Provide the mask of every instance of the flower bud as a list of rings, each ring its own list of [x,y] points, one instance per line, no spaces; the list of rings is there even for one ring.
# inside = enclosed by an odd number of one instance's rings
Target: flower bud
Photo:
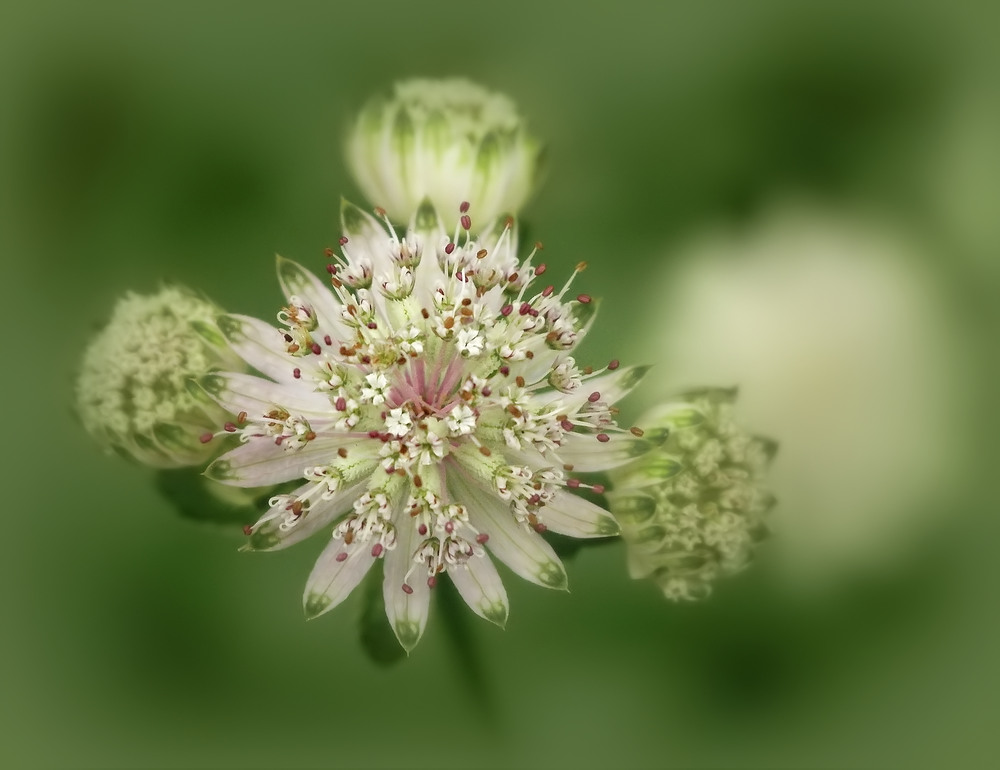
[[[201,440],[205,435],[219,430],[227,418],[226,412],[188,381],[215,369],[244,370],[245,366],[228,348],[214,323],[218,308],[183,288],[169,287],[149,296],[129,293],[119,300],[107,325],[86,349],[76,387],[77,411],[87,431],[105,447],[152,467],[165,468],[195,465],[210,458],[215,448]]]
[[[392,98],[375,97],[366,104],[352,126],[346,146],[347,164],[368,201],[385,209],[393,221],[407,222],[426,197],[443,214],[450,216],[465,202],[471,203],[471,215],[482,225],[503,214],[516,214],[533,191],[541,160],[541,145],[528,132],[513,102],[503,94],[495,93],[464,79],[431,80],[415,79],[397,83]]]
[[[608,495],[611,511],[619,521],[628,550],[629,571],[633,578],[651,578],[670,600],[693,600],[707,598],[716,579],[743,569],[765,532],[764,517],[775,501],[762,485],[763,476],[776,449],[774,442],[751,436],[732,420],[735,389],[705,389],[684,394],[679,400],[654,409],[639,422],[647,431],[668,431],[668,437],[661,447],[628,465],[610,472],[613,489]]]

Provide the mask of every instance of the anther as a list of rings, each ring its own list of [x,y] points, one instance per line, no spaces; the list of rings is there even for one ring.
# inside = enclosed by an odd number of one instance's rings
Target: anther
[[[590,403],[596,403],[600,398],[600,393],[596,391],[587,396]]]
[[[244,534],[244,535],[248,536],[252,535],[253,530],[253,526],[248,524],[243,526],[242,530]]]
[[[418,488],[422,487],[422,478],[418,475],[415,474],[413,477],[413,482],[414,486]]]
[[[328,259],[333,257],[334,256],[334,252],[332,248],[328,247],[324,249],[324,254]]]
[[[231,433],[236,431],[237,429],[235,424],[231,422],[227,422],[224,426],[224,430]]]
[[[599,433],[596,437],[598,441],[602,443],[606,443],[610,440],[610,436],[605,433]]]
[[[292,373],[294,378],[297,379],[301,378],[301,370],[298,368],[294,368]]]
[[[346,397],[341,396],[336,399],[335,404],[336,409],[341,412],[346,411],[347,406]]]
[[[379,206],[380,207],[375,207],[374,212],[379,218],[386,218],[386,210]]]
[[[594,484],[591,489],[597,494],[603,494],[605,490],[604,485],[600,484]]]
[[[508,305],[503,306],[500,311],[501,315],[505,316],[509,316],[513,310],[513,306],[510,304],[506,304]]]
[[[492,453],[488,447],[484,446],[480,446],[478,451],[484,456],[489,457]]]
[[[536,276],[540,276],[540,275],[544,274],[547,268],[545,263],[541,263],[535,268],[534,272]]]
[[[521,388],[525,387],[525,380],[523,376],[519,375],[515,378],[516,385]]]
[[[581,483],[579,479],[573,478],[569,478],[571,479],[567,479],[566,483],[568,487],[574,489],[579,488]]]
[[[444,249],[445,253],[450,255],[454,250],[455,248],[455,244],[450,242],[444,247]]]
[[[641,437],[644,435],[644,431],[640,428],[636,427],[632,427],[629,429],[631,434],[637,437]]]
[[[587,263],[586,261],[582,261],[578,263],[577,264],[575,269],[578,273],[584,271],[587,267]]]
[[[340,447],[338,450],[338,456],[343,459],[345,459],[348,455],[348,450],[344,447]]]
[[[319,355],[321,352],[321,347],[317,342],[313,342],[310,347],[311,351],[316,355]]]
[[[504,376],[508,376],[510,371],[509,367],[506,365],[504,365],[499,368],[499,372]]]
[[[207,432],[202,434],[199,438],[199,440],[202,444],[206,444],[210,442],[214,438],[214,434],[210,432]]]
[[[470,203],[467,201],[462,201],[459,208],[460,213],[464,214],[468,212],[470,208]]]
[[[462,215],[461,220],[460,218],[460,223],[463,229],[467,231],[471,229],[471,218],[467,215]]]
[[[560,425],[564,431],[569,432],[573,430],[574,426],[569,420],[561,420]]]
[[[339,240],[339,244],[342,246],[346,245],[349,241],[348,237],[344,236],[341,236]]]
[[[339,562],[343,562],[348,558],[348,554],[345,550],[337,554],[335,561]],[[346,537],[345,540],[346,542]]]
[[[544,244],[540,241],[536,241],[534,245],[534,248],[539,251],[544,250]]]
[[[331,346],[333,344],[332,339],[330,335],[325,335],[324,337],[324,341],[327,346]]]
[[[542,297],[549,297],[552,293],[554,289],[554,285],[547,285],[542,292]]]
[[[248,415],[246,411],[241,411],[237,416],[237,424],[241,425],[245,423],[247,420]]]
[[[589,304],[592,300],[590,296],[586,294],[581,294],[576,297],[578,301],[583,304]]]
[[[403,592],[409,595],[413,593],[413,588],[407,584],[405,582],[401,587]]]
[[[480,249],[477,253],[477,259],[482,259],[486,257],[488,253],[486,249]]]
[[[489,535],[485,533],[482,533],[476,536],[476,542],[481,545],[485,544],[489,539]]]
[[[428,588],[432,589],[436,586],[437,580],[436,576],[428,576],[427,582]]]
[[[618,369],[620,365],[619,360],[615,359],[608,364],[607,368],[612,371]]]
[[[428,531],[426,524],[420,524],[417,529],[418,533],[422,536],[426,535]]]
[[[380,556],[384,550],[382,543],[377,543],[373,545],[371,551],[371,555],[376,558]]]

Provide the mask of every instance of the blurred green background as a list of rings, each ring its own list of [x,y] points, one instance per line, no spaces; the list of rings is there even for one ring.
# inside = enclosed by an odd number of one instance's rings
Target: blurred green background
[[[403,3],[15,3],[0,11],[0,247],[11,328],[2,336],[6,437],[3,467],[8,538],[3,559],[0,765],[77,767],[940,766],[988,765],[997,756],[996,431],[1000,134],[998,15],[984,3]],[[765,547],[754,569],[725,583],[701,606],[670,606],[651,585],[628,580],[621,543],[582,553],[569,564],[571,595],[555,594],[510,578],[511,619],[503,633],[468,614],[469,639],[482,653],[478,669],[435,621],[409,661],[386,670],[368,661],[357,642],[358,597],[314,623],[302,621],[300,594],[320,542],[276,554],[237,554],[241,535],[178,518],[154,490],[149,472],[98,452],[71,415],[73,377],[85,343],[126,288],[149,292],[164,280],[195,286],[230,310],[270,317],[281,302],[272,264],[275,251],[321,268],[323,248],[336,239],[339,195],[360,199],[345,171],[339,145],[348,117],[373,90],[412,75],[465,75],[513,96],[550,148],[548,181],[524,215],[554,269],[588,259],[587,289],[604,297],[603,316],[584,350],[595,363],[619,354],[660,362],[661,331],[635,308],[669,297],[669,276],[687,260],[684,242],[723,227],[734,251],[780,201],[807,199],[813,211],[858,212],[919,246],[901,269],[926,276],[942,320],[925,370],[955,374],[910,412],[894,443],[881,434],[880,453],[920,446],[954,469],[921,503],[936,513],[886,569],[851,564],[804,591]],[[890,501],[923,471],[894,475],[879,491]],[[649,389],[688,377],[664,362]],[[947,409],[948,437],[926,427],[939,406]],[[821,411],[829,392],[804,389],[797,396]],[[911,371],[885,359],[905,395]],[[856,335],[879,337],[878,320]]]

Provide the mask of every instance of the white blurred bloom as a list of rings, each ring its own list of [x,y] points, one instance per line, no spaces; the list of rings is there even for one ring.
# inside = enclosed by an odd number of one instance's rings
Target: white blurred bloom
[[[907,243],[883,230],[852,220],[789,209],[742,235],[712,235],[671,259],[682,267],[664,272],[659,301],[647,319],[648,326],[662,331],[659,344],[672,374],[649,402],[691,382],[738,383],[746,424],[778,440],[782,454],[769,478],[781,505],[772,518],[775,556],[799,578],[839,579],[861,565],[885,565],[905,554],[907,544],[926,529],[922,516],[938,502],[960,461],[961,360],[959,335],[950,333],[942,302]]]
[[[184,289],[169,286],[152,295],[128,294],[118,301],[108,324],[93,340],[85,352],[76,386],[77,411],[88,432],[104,446],[153,467],[166,468],[199,464],[210,458],[213,450],[202,443],[203,434],[218,427],[228,415],[196,388],[188,388],[188,380],[220,368],[240,368],[240,359],[231,352],[213,323],[219,308]]]
[[[377,97],[368,102],[357,117],[347,139],[346,154],[348,165],[363,193],[374,204],[386,209],[393,221],[407,222],[426,196],[441,213],[456,213],[464,200],[473,203],[475,215],[484,223],[504,214],[516,214],[535,188],[541,159],[541,146],[527,131],[514,103],[507,97],[463,79],[430,80],[416,79],[396,83],[392,98]]]

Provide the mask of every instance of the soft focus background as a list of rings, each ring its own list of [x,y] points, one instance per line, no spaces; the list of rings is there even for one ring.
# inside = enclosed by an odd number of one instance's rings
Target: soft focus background
[[[986,3],[510,3],[29,3],[21,0],[0,11],[0,242],[9,327],[3,335],[4,481],[7,544],[0,566],[3,631],[0,640],[0,765],[78,767],[665,766],[976,766],[997,757],[996,409],[1000,204],[999,17]],[[774,470],[781,526],[749,572],[724,583],[704,605],[672,606],[649,584],[628,581],[620,542],[580,554],[571,563],[569,596],[509,579],[512,615],[504,633],[468,614],[468,642],[482,651],[478,668],[435,619],[410,660],[386,670],[366,659],[356,638],[357,598],[312,624],[301,620],[300,594],[320,542],[276,554],[237,554],[241,534],[180,519],[154,491],[149,472],[97,452],[71,414],[72,381],[84,345],[125,289],[152,290],[163,280],[193,285],[230,310],[270,317],[280,303],[272,256],[277,251],[321,269],[323,248],[336,240],[339,195],[357,197],[339,152],[346,118],[372,90],[411,75],[466,75],[512,95],[550,146],[548,183],[524,214],[552,269],[590,261],[582,286],[605,300],[587,351],[595,363],[613,356],[659,364],[630,415],[681,385],[741,383],[748,425],[783,442]]]

